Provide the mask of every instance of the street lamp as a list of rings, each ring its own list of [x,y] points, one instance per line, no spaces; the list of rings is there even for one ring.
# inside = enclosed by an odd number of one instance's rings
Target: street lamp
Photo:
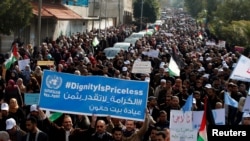
[[[143,8],[144,0],[141,0],[141,11],[140,24],[140,32],[142,29],[142,22],[143,12]]]
[[[41,43],[40,39],[41,41],[41,14],[42,4],[42,0],[39,0],[39,4],[38,13],[38,38],[37,42],[38,48],[40,45],[40,41]]]

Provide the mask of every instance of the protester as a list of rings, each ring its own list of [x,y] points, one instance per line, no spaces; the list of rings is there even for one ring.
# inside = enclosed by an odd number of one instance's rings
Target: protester
[[[0,131],[0,141],[11,141],[9,136],[7,132],[5,131]]]
[[[37,120],[33,117],[28,118],[26,120],[26,124],[27,134],[23,137],[23,141],[49,141],[48,135],[44,132],[40,130],[37,126]]]
[[[76,33],[68,36],[64,35],[60,35],[55,41],[47,41],[37,46],[31,44],[21,45],[18,49],[20,60],[30,59],[30,63],[25,65],[24,70],[20,71],[17,61],[9,68],[3,74],[0,78],[0,96],[3,105],[1,108],[2,117],[1,122],[4,126],[0,125],[1,130],[5,130],[5,122],[10,116],[8,107],[5,103],[9,103],[10,98],[16,98],[19,108],[25,111],[25,119],[30,118],[34,118],[37,120],[31,124],[47,134],[50,140],[60,140],[64,141],[81,140],[77,138],[80,137],[90,141],[92,137],[97,140],[99,134],[105,133],[110,140],[120,140],[124,141],[143,140],[170,140],[170,135],[171,129],[169,129],[171,110],[181,110],[183,106],[187,103],[187,100],[192,94],[193,98],[191,106],[193,111],[202,111],[207,105],[207,123],[212,125],[215,124],[212,110],[219,110],[225,109],[225,124],[234,125],[248,124],[248,117],[243,112],[243,99],[247,99],[247,92],[249,85],[247,82],[231,80],[230,75],[235,67],[239,59],[241,54],[235,51],[227,44],[222,47],[218,45],[218,39],[214,38],[203,26],[199,24],[190,16],[177,10],[173,10],[173,12],[168,15],[173,18],[165,20],[163,26],[156,27],[152,35],[145,34],[126,50],[122,50],[116,54],[113,59],[108,59],[103,51],[106,47],[112,47],[115,43],[124,41],[125,38],[129,37],[136,27],[133,25],[122,25],[118,27],[111,27],[104,30],[94,29],[92,31],[81,33]],[[25,93],[40,93],[44,70],[56,71],[62,73],[68,73],[79,77],[98,76],[102,76],[118,79],[124,79],[132,81],[148,81],[149,85],[147,106],[149,112],[143,122],[139,122],[121,117],[102,117],[98,117],[98,124],[93,122],[97,120],[97,117],[91,118],[84,115],[85,113],[69,115],[65,113],[56,121],[52,121],[42,113],[37,104],[31,105],[25,105],[24,101]],[[138,74],[132,73],[135,61],[149,61],[151,65],[151,73],[142,72]],[[230,97],[240,103],[238,107],[226,103],[224,97],[226,92]],[[38,61],[54,61],[53,65],[38,65]],[[179,71],[171,70],[173,67],[173,62],[175,62]],[[29,132],[31,128],[27,129],[21,126],[22,130]],[[94,40],[101,41],[96,45],[92,44]],[[157,131],[153,132],[156,126],[162,128]],[[11,108],[11,113],[13,113],[15,108]],[[104,128],[96,127],[102,124]],[[204,103],[206,98],[208,98],[208,102]],[[7,87],[5,87],[5,82],[8,82]]]
[[[10,118],[6,120],[6,130],[8,133],[10,137],[10,140],[13,141],[22,141],[22,140],[26,134],[26,132],[21,129],[20,126],[18,126],[15,120],[16,119]]]

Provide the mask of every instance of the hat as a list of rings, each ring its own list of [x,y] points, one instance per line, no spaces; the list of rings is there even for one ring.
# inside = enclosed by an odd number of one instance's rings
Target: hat
[[[242,117],[245,118],[246,118],[250,117],[250,113],[248,113],[244,112]]]
[[[130,63],[129,59],[128,61],[127,59],[124,63],[125,65],[129,65]]]
[[[154,100],[158,99],[154,96],[149,96],[148,99],[148,101]]]
[[[9,105],[6,103],[2,103],[1,106],[1,110],[5,110],[8,111],[9,109]]]
[[[122,71],[124,71],[124,72],[128,70],[128,68],[126,67],[122,67]]]
[[[15,126],[16,126],[16,121],[12,118],[10,118],[6,120],[6,130],[10,130],[11,129]]]
[[[232,86],[237,86],[235,83],[231,82],[227,85]]]
[[[205,88],[210,89],[212,88],[212,85],[211,84],[207,84],[206,83]]]
[[[160,82],[162,82],[166,83],[166,79],[161,79]]]
[[[37,111],[38,111],[37,106],[38,105],[35,104],[31,105],[30,110],[30,112]]]

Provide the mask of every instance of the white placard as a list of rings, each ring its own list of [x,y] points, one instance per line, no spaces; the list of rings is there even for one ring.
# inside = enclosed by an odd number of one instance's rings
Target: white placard
[[[184,129],[193,129],[192,116],[192,111],[186,111],[185,113],[181,110],[171,110],[170,115],[170,128],[180,128],[180,127]]]
[[[152,68],[151,63],[150,61],[135,61],[132,68],[132,73],[141,73],[146,74],[151,73],[151,66]]]
[[[170,140],[173,141],[197,141],[197,132],[199,132],[195,129],[192,129],[188,130],[184,128],[179,128],[181,129],[170,129]]]
[[[158,58],[159,56],[159,51],[158,50],[154,50],[152,49],[148,51],[144,51],[143,54],[153,58]]]
[[[26,59],[24,60],[18,60],[18,65],[20,70],[24,70],[26,68],[24,67],[30,64],[30,59]]]
[[[243,112],[250,112],[250,97],[249,94],[246,98],[245,103],[243,108]]]
[[[212,111],[214,119],[216,125],[225,125],[225,109],[223,108],[219,109],[213,109]]]
[[[243,55],[241,55],[233,71],[230,76],[230,79],[237,80],[245,82],[250,82],[250,59],[247,57]]]
[[[199,129],[201,124],[201,122],[203,115],[204,111],[193,111],[193,128],[195,129]]]

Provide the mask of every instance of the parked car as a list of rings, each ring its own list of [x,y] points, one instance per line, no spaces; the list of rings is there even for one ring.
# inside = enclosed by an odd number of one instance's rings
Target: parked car
[[[146,32],[140,32],[138,33],[133,33],[128,37],[131,38],[141,38],[145,36]]]
[[[132,44],[134,46],[137,40],[139,40],[139,38],[125,38],[124,42],[126,42]]]
[[[128,50],[130,46],[130,43],[124,42],[118,42],[114,44],[113,48],[119,48],[125,51],[129,51]]]
[[[105,57],[106,55],[107,59],[111,59],[115,58],[116,54],[117,56],[118,54],[122,49],[120,48],[108,47],[110,48],[106,48],[104,49]]]

